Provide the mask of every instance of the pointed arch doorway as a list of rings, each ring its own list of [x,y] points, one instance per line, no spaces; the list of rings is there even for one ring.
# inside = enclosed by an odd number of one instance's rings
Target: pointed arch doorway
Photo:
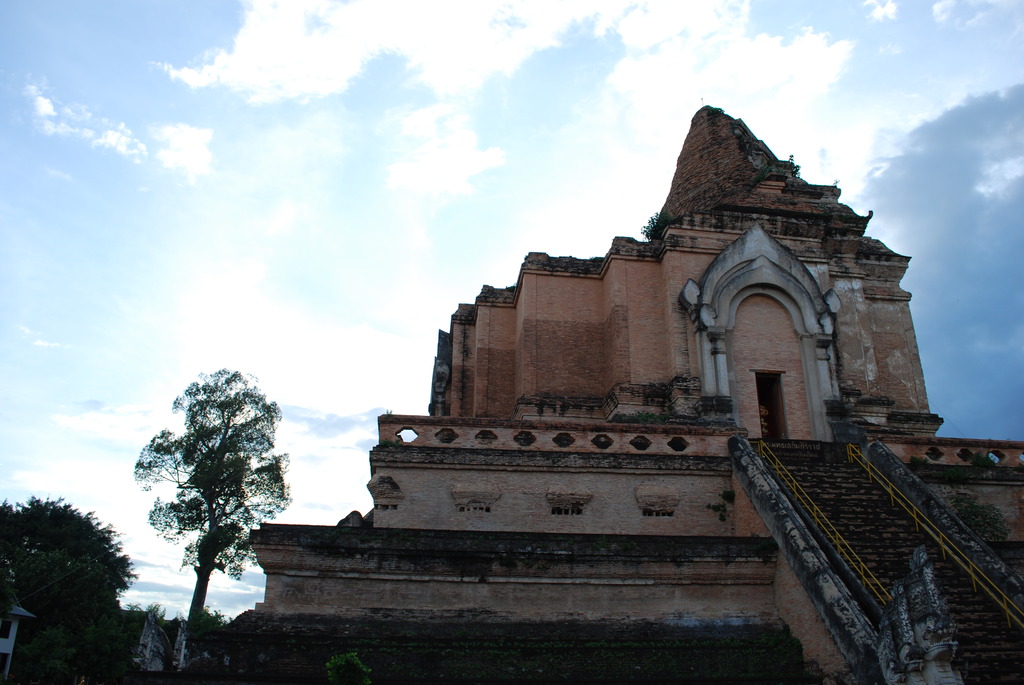
[[[781,433],[791,440],[832,440],[826,402],[839,402],[839,392],[833,365],[834,324],[841,303],[833,290],[822,293],[814,275],[792,252],[755,224],[715,257],[697,281],[689,278],[678,297],[694,321],[701,385],[700,412],[713,420],[732,420],[755,438],[762,434],[757,373],[767,374],[762,381],[764,406],[777,408],[774,427],[766,426],[764,431]]]

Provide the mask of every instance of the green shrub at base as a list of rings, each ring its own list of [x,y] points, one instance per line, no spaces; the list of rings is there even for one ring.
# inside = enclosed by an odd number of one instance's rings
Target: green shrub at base
[[[369,675],[372,670],[362,663],[355,652],[349,652],[333,656],[326,664],[328,679],[331,685],[370,685],[371,681]]]

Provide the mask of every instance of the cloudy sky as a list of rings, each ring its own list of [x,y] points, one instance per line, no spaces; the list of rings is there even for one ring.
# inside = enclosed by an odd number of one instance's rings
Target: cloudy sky
[[[159,540],[145,522],[153,496],[136,487],[131,470],[141,447],[160,429],[181,427],[170,403],[200,373],[228,367],[254,374],[286,413],[277,444],[292,455],[293,506],[278,520],[326,525],[369,505],[367,456],[379,412],[425,414],[436,334],[460,302],[471,302],[483,284],[511,285],[527,251],[583,257],[604,255],[614,235],[634,236],[663,202],[691,116],[704,103],[741,118],[783,159],[792,154],[809,182],[841,184],[844,200],[860,213],[876,211],[868,233],[914,258],[907,276],[933,410],[947,418],[941,435],[1024,439],[1024,269],[1024,2],[1017,0],[560,1],[264,0],[4,0],[0,13],[0,497],[18,502],[32,495],[64,498],[120,530],[140,577],[125,599],[185,609],[194,579],[179,567],[181,549]],[[258,569],[239,582],[216,579],[209,604],[233,615],[262,597]]]

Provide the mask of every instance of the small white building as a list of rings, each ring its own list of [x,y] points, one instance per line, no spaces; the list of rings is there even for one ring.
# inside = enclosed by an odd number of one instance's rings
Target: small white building
[[[0,621],[0,670],[5,681],[8,675],[18,627],[20,620],[28,618],[36,618],[33,614],[15,605],[10,609],[5,618]]]

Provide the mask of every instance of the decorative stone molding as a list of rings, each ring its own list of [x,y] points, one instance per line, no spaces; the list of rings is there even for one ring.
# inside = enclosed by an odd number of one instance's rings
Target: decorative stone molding
[[[681,452],[688,454],[725,454],[727,440],[735,431],[735,426],[713,425],[640,424],[625,421],[613,423],[539,420],[535,421],[478,419],[462,417],[430,417],[399,415],[381,415],[378,419],[380,445],[373,452],[400,452],[419,447],[432,447],[509,450],[520,452],[562,452],[571,454],[621,452],[630,454],[677,455]],[[404,430],[416,432],[416,437],[395,445],[395,435]],[[639,436],[650,442],[640,450],[632,441]],[[731,412],[731,398],[722,398],[725,403],[719,406]],[[570,445],[566,437],[571,437],[574,441]]]
[[[454,504],[460,510],[468,509],[478,506],[489,507],[495,503],[501,497],[501,493],[493,490],[484,490],[468,485],[453,485],[450,492]]]
[[[593,496],[590,492],[574,490],[575,491],[567,491],[549,490],[546,496],[547,503],[551,508],[552,514],[574,515],[578,515],[582,513],[583,509],[591,500]]]
[[[678,490],[674,488],[650,483],[643,483],[635,489],[635,500],[645,515],[671,515],[679,504],[680,498]]]
[[[438,431],[435,436],[439,442],[447,444],[453,443],[460,437],[458,433],[449,428],[445,427]]]
[[[521,431],[514,436],[515,442],[521,446],[527,447],[536,442],[536,438],[534,434],[528,431]]]
[[[560,432],[553,439],[554,444],[562,448],[567,448],[575,443],[575,438],[570,434],[566,432]]]
[[[723,401],[733,396],[730,380],[731,363],[728,338],[735,325],[737,311],[743,300],[752,295],[765,295],[775,300],[788,311],[800,341],[812,428],[815,439],[830,439],[824,402],[840,398],[835,372],[832,333],[841,301],[833,289],[823,294],[815,278],[799,258],[756,224],[715,257],[698,281],[688,280],[679,295],[679,300],[695,324],[701,371],[701,415],[719,419],[736,419],[723,413],[736,405]]]
[[[372,477],[367,486],[374,500],[375,508],[397,508],[397,506],[405,496],[397,482],[390,476],[378,474]]]
[[[955,640],[956,626],[944,597],[936,582],[933,562],[928,559],[925,546],[921,544],[913,553],[910,573],[894,585],[892,599],[886,606],[879,627],[879,661],[888,684],[907,683],[914,685],[962,685],[963,681],[959,673],[951,664],[959,644]]]
[[[497,440],[497,435],[493,431],[484,429],[478,432],[475,436],[476,442],[482,445],[488,445]]]

